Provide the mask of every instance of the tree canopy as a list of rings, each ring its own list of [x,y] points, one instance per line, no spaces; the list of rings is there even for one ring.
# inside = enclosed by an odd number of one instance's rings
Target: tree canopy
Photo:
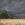
[[[2,17],[7,19],[8,18],[8,14],[6,10],[4,10],[1,15]]]

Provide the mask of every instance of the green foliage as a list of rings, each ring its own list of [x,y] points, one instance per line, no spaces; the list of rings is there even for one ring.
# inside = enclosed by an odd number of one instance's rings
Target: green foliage
[[[4,13],[3,11],[1,15],[2,17],[7,19],[8,17],[8,15],[7,11],[4,10]]]
[[[7,11],[5,10],[3,10],[1,16],[0,15],[1,19],[9,19],[7,18],[12,19],[13,19],[14,16],[9,16]]]

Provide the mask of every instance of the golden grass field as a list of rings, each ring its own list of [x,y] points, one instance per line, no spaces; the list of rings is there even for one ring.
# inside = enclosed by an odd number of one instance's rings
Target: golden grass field
[[[14,24],[12,25],[17,24],[25,24],[25,19],[0,19],[0,22],[4,24],[6,23],[7,24]]]
[[[8,22],[17,23],[25,23],[25,19],[1,19],[1,23],[10,23]]]

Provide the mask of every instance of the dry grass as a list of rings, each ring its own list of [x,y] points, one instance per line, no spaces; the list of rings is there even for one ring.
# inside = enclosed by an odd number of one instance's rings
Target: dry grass
[[[16,24],[20,24],[18,23],[23,24],[24,23],[25,25],[25,19],[1,19],[1,23],[3,24],[7,24],[5,25],[10,24],[14,24],[12,25]]]

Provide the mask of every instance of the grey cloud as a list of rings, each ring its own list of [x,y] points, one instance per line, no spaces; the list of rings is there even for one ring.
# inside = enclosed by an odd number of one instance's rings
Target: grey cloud
[[[11,11],[11,15],[12,14],[15,15],[13,14],[18,15],[25,15],[25,0],[16,0],[18,1],[12,0],[8,0],[8,5],[7,3],[8,8],[6,7],[5,9],[9,11]],[[6,8],[7,8],[8,9],[6,9]]]

